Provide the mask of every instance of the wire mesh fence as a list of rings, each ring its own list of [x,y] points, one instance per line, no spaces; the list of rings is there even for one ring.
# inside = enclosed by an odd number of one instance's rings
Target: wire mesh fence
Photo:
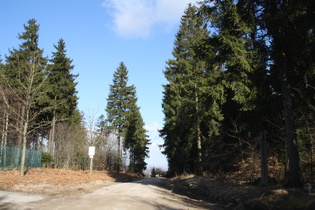
[[[21,147],[17,147],[1,146],[0,149],[0,170],[2,170],[6,168],[11,168],[11,169],[20,167],[21,161],[22,149]],[[25,167],[30,168],[32,168],[41,167],[42,151],[43,150],[36,150],[26,149]]]

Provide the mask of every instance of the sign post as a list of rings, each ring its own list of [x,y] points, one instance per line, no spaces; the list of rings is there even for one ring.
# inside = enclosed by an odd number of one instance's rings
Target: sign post
[[[90,174],[92,174],[93,166],[93,158],[95,154],[95,146],[90,146],[89,149],[89,153],[88,154],[90,158]]]

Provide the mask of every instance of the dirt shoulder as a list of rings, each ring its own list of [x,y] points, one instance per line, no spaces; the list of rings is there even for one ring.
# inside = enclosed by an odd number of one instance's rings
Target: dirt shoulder
[[[231,209],[309,209],[315,209],[315,193],[310,194],[304,193],[302,189],[292,189],[284,188],[280,185],[275,185],[267,187],[262,187],[258,185],[249,184],[239,180],[231,179],[206,177],[199,177],[192,176],[186,177],[176,178],[168,180],[167,187],[175,193],[188,196],[188,197],[218,204],[224,208]]]
[[[115,173],[104,171],[93,171],[90,176],[89,171],[77,171],[62,169],[31,169],[26,172],[25,176],[21,177],[19,171],[15,170],[5,171],[0,171],[0,190],[6,191],[21,192],[36,194],[52,195],[57,196],[80,194],[91,192],[98,188],[110,185],[116,182],[124,182],[139,179],[136,175],[127,174],[123,173]]]

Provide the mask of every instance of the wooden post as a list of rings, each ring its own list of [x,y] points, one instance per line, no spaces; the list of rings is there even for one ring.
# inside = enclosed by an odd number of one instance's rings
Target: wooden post
[[[93,166],[93,156],[90,156],[90,174],[92,174]]]
[[[260,143],[261,161],[261,182],[262,186],[268,186],[268,161],[267,148],[266,137],[266,133],[264,132],[261,133]]]

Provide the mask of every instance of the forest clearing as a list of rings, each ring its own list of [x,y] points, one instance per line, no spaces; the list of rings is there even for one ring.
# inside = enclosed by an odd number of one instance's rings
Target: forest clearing
[[[150,181],[150,185],[156,185],[161,188],[169,190],[175,194],[187,197],[187,199],[192,199],[199,202],[203,205],[210,205],[214,208],[219,208],[228,209],[232,208],[243,209],[314,209],[315,205],[315,198],[313,193],[304,193],[302,189],[283,188],[281,184],[277,184],[266,187],[262,187],[256,184],[250,184],[245,181],[232,176],[218,177],[186,175],[170,179],[162,178],[152,178],[160,181]],[[117,184],[140,180],[136,175],[121,173],[115,173],[104,171],[94,171],[90,176],[89,171],[79,171],[60,169],[30,169],[22,178],[18,171],[0,171],[0,190],[19,192],[23,192],[29,194],[37,194],[51,196],[51,198],[65,198],[70,195],[76,197],[94,192],[98,189]],[[0,202],[0,207],[5,204]]]

